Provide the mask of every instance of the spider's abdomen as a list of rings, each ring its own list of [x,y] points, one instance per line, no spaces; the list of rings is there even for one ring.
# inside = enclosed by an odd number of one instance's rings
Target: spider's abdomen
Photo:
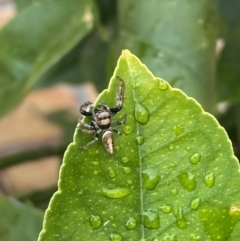
[[[113,155],[114,147],[114,142],[113,135],[111,131],[108,131],[104,132],[104,133],[102,137],[103,144],[105,148],[110,155]]]
[[[111,119],[111,114],[110,112],[106,110],[101,110],[103,111],[98,111],[96,114],[96,118],[97,126],[98,124],[99,128],[104,129],[108,129],[111,125],[112,120]]]

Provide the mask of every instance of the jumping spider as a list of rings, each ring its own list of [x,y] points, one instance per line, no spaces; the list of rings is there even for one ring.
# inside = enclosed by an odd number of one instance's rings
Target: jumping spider
[[[103,103],[97,103],[97,107],[93,107],[91,102],[87,102],[80,106],[80,113],[84,116],[89,117],[93,120],[89,124],[85,123],[81,117],[78,121],[83,128],[83,129],[79,128],[82,132],[90,134],[94,134],[94,140],[79,148],[84,148],[89,146],[93,144],[98,141],[100,135],[102,132],[102,141],[105,148],[107,152],[111,155],[113,155],[114,149],[114,144],[113,131],[120,135],[121,135],[121,132],[111,126],[114,125],[123,125],[126,120],[126,114],[121,121],[112,120],[112,116],[116,115],[122,108],[124,103],[124,95],[125,85],[123,80],[117,75],[117,79],[121,82],[121,86],[119,88],[117,92],[116,107],[110,108],[107,104]]]

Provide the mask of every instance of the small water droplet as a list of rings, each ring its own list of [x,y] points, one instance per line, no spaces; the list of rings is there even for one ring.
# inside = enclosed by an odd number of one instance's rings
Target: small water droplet
[[[163,241],[177,241],[177,236],[174,234],[165,234],[163,238]]]
[[[130,151],[133,155],[135,152],[132,148]]]
[[[90,218],[90,223],[93,228],[96,229],[101,226],[102,222],[102,220],[100,216],[98,215],[91,215]]]
[[[152,229],[156,229],[160,227],[160,219],[158,213],[151,211],[147,211],[142,214],[143,216],[143,223],[146,228]]]
[[[213,187],[213,186],[215,182],[215,176],[213,172],[209,172],[205,175],[204,180],[204,182],[206,186],[210,188]]]
[[[177,136],[178,136],[183,132],[184,128],[180,125],[175,125],[173,129],[174,134]]]
[[[132,180],[128,179],[127,182],[127,183],[131,185],[133,183]]]
[[[190,162],[195,165],[199,162],[201,158],[201,154],[197,153],[192,154],[189,158]]]
[[[125,227],[129,230],[131,230],[135,228],[136,226],[136,219],[132,217],[130,217],[127,221],[125,225]]]
[[[195,176],[190,172],[183,172],[178,176],[179,178],[179,180],[182,186],[182,187],[188,191],[192,191],[196,188],[196,184],[197,184]]]
[[[172,207],[169,205],[162,205],[164,206],[160,206],[159,209],[160,209],[165,213],[170,213],[172,211]]]
[[[176,223],[179,228],[184,229],[187,227],[187,223],[185,218],[184,217],[183,212],[184,214],[184,211],[182,207],[177,207],[173,209],[173,213],[176,218]]]
[[[143,136],[139,135],[137,137],[136,135],[135,141],[138,145],[142,145],[144,142],[145,141]]]
[[[115,146],[115,150],[118,151],[122,150],[121,149],[119,146]]]
[[[123,163],[127,163],[129,161],[128,157],[122,157],[122,161]]]
[[[191,147],[189,146],[188,146],[184,149],[187,151],[191,151]]]
[[[121,198],[127,196],[131,194],[131,189],[127,187],[121,187],[113,189],[103,188],[100,193],[104,196],[110,198],[114,199]]]
[[[110,241],[122,241],[122,236],[120,234],[116,233],[112,233],[111,235],[110,233],[109,239],[110,237]]]
[[[98,175],[99,172],[96,170],[92,173],[95,175]]]
[[[159,86],[158,84],[159,88],[159,89],[164,90],[165,90],[169,87],[168,86],[167,82],[162,79],[158,78],[157,79],[159,82]]]
[[[116,173],[115,172],[112,168],[109,168],[109,175],[111,178],[115,177]]]
[[[139,103],[138,101],[135,106],[135,110],[134,115],[137,122],[143,125],[147,123],[149,121],[150,115],[150,114],[147,108]]]
[[[129,174],[131,172],[131,168],[129,167],[122,167],[123,171],[125,174]]]
[[[97,166],[99,163],[99,161],[95,161],[91,162],[94,166]]]
[[[78,192],[78,195],[81,196],[83,195],[83,191],[82,190]]]
[[[193,198],[190,204],[191,209],[195,210],[198,209],[199,205],[200,207],[201,199],[199,198]]]
[[[187,223],[185,218],[181,217],[183,218],[178,218],[176,221],[177,226],[182,229],[185,229],[187,227]]]
[[[174,149],[174,145],[171,144],[169,147],[170,150],[173,150]]]
[[[175,196],[179,193],[178,192],[177,188],[173,188],[171,191],[171,193],[174,197]]]
[[[195,234],[191,234],[190,237],[190,241],[199,241],[200,240],[200,236]]]
[[[124,124],[123,129],[124,134],[129,135],[132,131],[132,127],[129,125],[125,125]]]
[[[143,183],[143,188],[150,190],[151,190],[155,189],[160,180],[160,177],[156,171],[157,170],[151,169],[146,169],[142,171]]]
[[[170,163],[170,167],[173,168],[177,167],[176,166],[176,164],[174,163]]]

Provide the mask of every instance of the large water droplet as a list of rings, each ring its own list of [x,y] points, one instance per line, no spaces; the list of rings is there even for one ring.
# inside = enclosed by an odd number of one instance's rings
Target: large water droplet
[[[110,233],[109,239],[110,237],[110,241],[122,241],[122,236],[120,234],[116,233],[112,233],[111,235]]]
[[[204,180],[204,182],[206,186],[210,188],[213,187],[215,180],[215,176],[213,172],[209,172],[205,175]]]
[[[140,135],[137,135],[135,139],[135,140],[138,145],[142,145],[144,142],[144,137]]]
[[[163,238],[163,241],[177,241],[177,236],[174,234],[165,234]]]
[[[184,128],[180,125],[175,125],[173,129],[174,134],[177,136],[178,136],[183,132]]]
[[[132,131],[132,127],[129,125],[125,125],[124,124],[123,129],[124,134],[129,135]]]
[[[199,198],[193,198],[190,204],[191,209],[195,210],[198,209],[199,205],[200,207],[201,199]]]
[[[129,161],[128,157],[122,157],[122,161],[123,163],[127,163]]]
[[[169,87],[168,86],[167,82],[162,79],[158,78],[157,79],[159,82],[159,89],[164,90],[165,90]]]
[[[96,229],[101,226],[102,222],[102,220],[100,216],[98,215],[91,215],[90,218],[90,223],[93,228]]]
[[[149,121],[150,115],[150,114],[147,108],[139,103],[138,101],[135,106],[135,110],[134,114],[136,121],[143,125],[147,123]]]
[[[118,187],[120,188],[111,189],[105,188],[104,187],[100,193],[104,196],[110,198],[114,199],[121,198],[127,196],[131,194],[131,189],[127,187]]]
[[[157,170],[151,169],[146,169],[142,171],[143,183],[143,188],[150,190],[151,190],[155,189],[160,180],[160,177],[156,171]]]
[[[195,153],[189,157],[190,162],[195,165],[200,161],[201,157],[202,156],[198,153]]]
[[[169,205],[164,205],[157,208],[161,209],[164,213],[170,213],[172,211],[172,207]]]
[[[127,221],[125,225],[125,227],[129,230],[134,229],[136,226],[136,219],[132,217],[130,217]]]
[[[178,176],[179,178],[179,180],[183,188],[184,188],[188,191],[193,191],[196,187],[196,179],[194,175],[190,172],[183,172]]]
[[[177,188],[173,188],[171,191],[171,193],[174,197],[175,196],[179,193],[178,192]]]
[[[191,234],[190,237],[190,241],[199,241],[200,240],[200,236],[195,234]]]
[[[152,229],[156,229],[160,227],[160,219],[158,213],[151,211],[147,211],[142,214],[143,216],[143,223],[146,228]]]
[[[116,173],[115,172],[112,168],[109,168],[109,175],[111,178],[115,177]]]
[[[129,167],[122,167],[123,171],[125,174],[129,174],[131,172],[131,168]]]

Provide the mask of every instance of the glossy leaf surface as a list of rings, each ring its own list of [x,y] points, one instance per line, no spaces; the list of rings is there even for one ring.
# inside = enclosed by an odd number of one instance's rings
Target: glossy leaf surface
[[[93,136],[76,130],[73,143],[70,144],[65,154],[59,181],[59,190],[54,196],[46,213],[43,230],[38,241],[71,240],[95,241],[109,240],[113,241],[126,240],[132,241],[139,240],[189,240],[194,241],[203,240],[207,241],[216,240],[237,240],[240,234],[240,181],[239,166],[237,160],[233,155],[232,148],[225,131],[210,114],[206,113],[196,101],[188,97],[181,91],[173,88],[162,79],[154,77],[150,71],[133,55],[129,51],[124,50],[108,87],[98,98],[95,103],[104,102],[112,107],[116,107],[116,90],[115,85],[121,85],[116,76],[120,76],[125,82],[125,97],[124,108],[113,119],[120,120],[127,113],[127,120],[122,129],[123,135],[119,136],[115,135],[115,151],[113,156],[108,155],[100,140],[86,149],[78,149],[93,139]],[[86,123],[90,121],[85,118]]]

